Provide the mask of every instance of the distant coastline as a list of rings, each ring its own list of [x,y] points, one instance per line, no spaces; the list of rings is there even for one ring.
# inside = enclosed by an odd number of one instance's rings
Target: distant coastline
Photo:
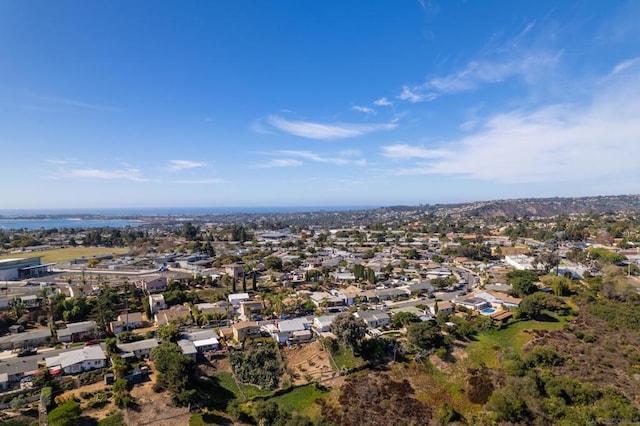
[[[381,207],[377,205],[369,205],[367,206],[289,206],[217,207],[170,207],[120,208],[97,208],[41,209],[0,209],[0,219],[33,218],[75,217],[80,218],[95,216],[112,217],[187,216],[195,216],[225,214],[251,214],[323,212],[357,210],[366,210]]]

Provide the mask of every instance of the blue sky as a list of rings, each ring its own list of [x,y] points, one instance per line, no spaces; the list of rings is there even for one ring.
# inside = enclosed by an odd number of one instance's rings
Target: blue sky
[[[33,1],[0,1],[0,128],[2,209],[207,206],[341,206],[437,203],[510,198],[638,193],[640,159],[640,2],[570,1],[300,1]]]

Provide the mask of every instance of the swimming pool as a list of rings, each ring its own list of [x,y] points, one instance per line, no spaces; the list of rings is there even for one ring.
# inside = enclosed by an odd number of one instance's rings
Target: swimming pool
[[[493,308],[486,308],[482,310],[481,309],[481,313],[486,314],[491,314],[497,311]]]

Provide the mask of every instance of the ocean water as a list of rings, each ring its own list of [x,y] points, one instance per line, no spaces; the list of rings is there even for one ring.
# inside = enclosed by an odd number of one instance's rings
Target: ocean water
[[[135,227],[145,224],[145,222],[136,220],[104,219],[97,220],[66,218],[56,218],[44,219],[38,218],[30,219],[23,218],[19,219],[0,219],[0,230],[19,229],[36,230],[43,229],[82,228],[88,228],[109,227],[120,228],[130,226]]]
[[[147,217],[188,216],[195,216],[229,214],[292,213],[344,211],[373,209],[379,206],[273,206],[257,207],[178,207],[144,208],[62,209],[0,210],[0,229],[24,229],[31,230],[61,228],[83,228],[140,226],[147,223],[137,218]]]

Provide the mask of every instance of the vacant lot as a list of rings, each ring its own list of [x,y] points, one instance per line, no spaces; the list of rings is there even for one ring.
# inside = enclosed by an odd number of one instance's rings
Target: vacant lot
[[[37,256],[42,257],[42,263],[61,263],[68,262],[74,259],[81,258],[91,258],[103,255],[118,255],[129,252],[129,248],[84,247],[72,247],[68,248],[56,249],[34,252],[16,253],[1,255],[0,260],[9,258],[28,257],[35,257]]]
[[[281,349],[281,354],[285,363],[286,370],[290,373],[292,385],[296,386],[308,383],[310,379],[314,379],[320,382],[330,378],[334,375],[327,352],[323,350],[321,343],[318,341],[310,343]]]

